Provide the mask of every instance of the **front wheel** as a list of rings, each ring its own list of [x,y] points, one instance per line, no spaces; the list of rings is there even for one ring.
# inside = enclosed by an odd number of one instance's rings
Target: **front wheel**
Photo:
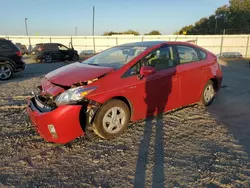
[[[204,88],[201,98],[201,103],[205,106],[209,106],[213,101],[215,97],[215,88],[214,83],[210,80],[209,80]]]
[[[106,139],[110,139],[116,137],[120,135],[127,129],[129,122],[130,116],[130,112],[128,107],[124,102],[119,100],[114,99],[112,100],[111,100],[100,108],[97,113],[93,123],[93,129],[96,134],[102,138]]]

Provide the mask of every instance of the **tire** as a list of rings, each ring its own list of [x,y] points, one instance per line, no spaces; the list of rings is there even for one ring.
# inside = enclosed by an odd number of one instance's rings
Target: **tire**
[[[205,86],[203,90],[201,98],[201,102],[204,106],[208,106],[211,105],[214,100],[216,92],[215,90],[215,86],[213,82],[214,81],[209,80]]]
[[[130,111],[128,107],[123,101],[114,99],[108,102],[101,107],[98,111],[94,120],[93,125],[93,129],[96,134],[100,137],[104,139],[111,139],[116,137],[122,134],[127,128],[129,123],[130,117]],[[119,114],[124,114],[125,115],[121,115]],[[118,126],[120,123],[120,127]]]
[[[76,61],[79,60],[79,55],[78,54],[74,54],[71,59],[72,61]]]
[[[45,54],[42,59],[44,60],[41,60],[45,63],[52,63],[53,60],[51,55],[49,54]]]
[[[8,64],[3,64],[5,63],[1,64],[0,65],[0,80],[6,80],[10,78],[13,74],[13,68]]]

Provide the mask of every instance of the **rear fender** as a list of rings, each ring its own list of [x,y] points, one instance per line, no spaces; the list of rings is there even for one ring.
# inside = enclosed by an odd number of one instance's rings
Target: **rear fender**
[[[0,64],[7,64],[11,66],[14,71],[15,69],[15,68],[14,64],[12,60],[8,58],[0,58]]]

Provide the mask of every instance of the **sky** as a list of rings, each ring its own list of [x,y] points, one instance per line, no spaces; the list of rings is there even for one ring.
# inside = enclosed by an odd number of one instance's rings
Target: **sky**
[[[214,13],[217,8],[223,5],[228,4],[229,0],[125,0],[123,1],[119,0],[0,0],[1,11],[0,24],[0,35],[25,35],[25,18],[28,18],[27,23],[29,35],[75,35],[75,29],[77,26],[77,35],[92,35],[93,6],[95,6],[95,35],[101,35],[107,31],[116,31],[121,32],[131,29],[137,31],[142,34],[144,34],[153,30],[158,30],[163,34],[172,34],[183,27],[194,23],[203,17],[207,17]]]

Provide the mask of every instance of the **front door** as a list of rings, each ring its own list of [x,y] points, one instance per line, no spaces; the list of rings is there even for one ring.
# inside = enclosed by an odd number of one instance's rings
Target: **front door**
[[[132,120],[142,119],[149,116],[155,115],[174,108],[178,107],[179,103],[179,82],[178,77],[176,73],[176,67],[177,57],[173,46],[164,46],[157,49],[150,53],[145,57],[138,62],[127,72],[122,80],[125,86],[127,82],[126,96],[125,97],[129,99],[133,105],[134,116],[132,116]],[[140,79],[138,79],[139,71],[142,66],[151,66],[156,69],[156,73]]]
[[[69,53],[69,49],[65,46],[60,44],[58,44],[58,48],[59,48],[61,54],[61,58],[59,59],[66,60],[64,59],[69,59],[70,57]]]

